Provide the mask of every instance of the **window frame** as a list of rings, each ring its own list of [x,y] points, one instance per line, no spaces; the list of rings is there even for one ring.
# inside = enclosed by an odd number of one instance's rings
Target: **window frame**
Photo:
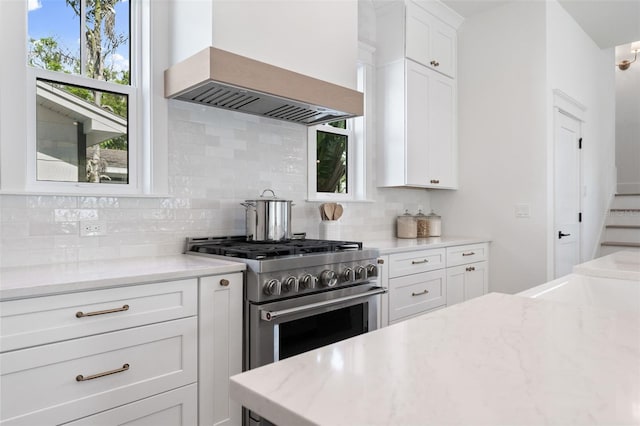
[[[355,186],[353,182],[355,177],[354,172],[354,143],[355,136],[353,119],[346,119],[346,129],[337,128],[327,123],[308,127],[308,195],[310,200],[333,201],[346,201],[355,199],[353,192]],[[346,193],[339,193],[317,192],[317,139],[319,131],[329,133],[347,136],[347,184]]]
[[[129,62],[130,78],[129,85],[125,85],[86,77],[82,66],[82,75],[72,74],[47,70],[29,66],[25,61],[26,74],[27,118],[27,138],[26,191],[31,192],[77,193],[96,194],[140,194],[142,188],[141,175],[142,165],[140,161],[142,141],[143,136],[139,125],[142,121],[141,109],[139,100],[142,96],[140,87],[142,55],[141,54],[142,26],[140,25],[141,13],[140,1],[130,0],[129,9],[129,31],[130,55]],[[39,78],[59,83],[80,86],[105,92],[110,92],[127,96],[128,108],[127,126],[128,182],[115,184],[104,183],[48,181],[37,181],[37,116],[36,83]],[[25,40],[28,41],[28,26],[25,32]],[[25,42],[25,53],[28,53],[28,43]],[[82,18],[79,25],[84,24]]]

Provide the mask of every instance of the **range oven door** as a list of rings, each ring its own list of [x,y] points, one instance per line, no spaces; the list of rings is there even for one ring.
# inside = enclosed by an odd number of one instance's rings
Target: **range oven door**
[[[245,337],[248,350],[245,367],[251,369],[377,329],[379,324],[380,295],[387,290],[374,285],[366,284],[291,299],[258,305],[248,304],[248,332]]]

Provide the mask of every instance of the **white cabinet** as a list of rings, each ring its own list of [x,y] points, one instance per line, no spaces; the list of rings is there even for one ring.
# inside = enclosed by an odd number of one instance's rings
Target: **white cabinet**
[[[243,274],[238,272],[165,282],[125,285],[120,287],[1,301],[0,307],[0,425],[62,424],[70,422],[75,425],[114,424],[153,425],[241,425],[241,407],[229,398],[229,377],[242,371],[242,308]]]
[[[388,312],[382,316],[388,318],[388,323],[392,324],[446,305],[445,249],[431,249],[429,250],[419,250],[403,253],[398,253],[385,256],[385,263],[388,264],[386,274],[380,278],[388,284],[381,284],[388,288],[388,298],[383,301],[382,309]]]
[[[381,6],[377,7],[377,38],[379,42],[377,51],[378,63],[380,65],[392,62],[404,57],[409,58],[444,75],[454,78],[456,74],[457,40],[456,30],[462,21],[461,17],[439,2],[433,1],[420,1],[409,0],[393,2],[380,2]]]
[[[1,383],[0,402],[0,422],[4,425],[59,424],[88,416],[197,382],[197,279],[177,281],[41,297],[0,302],[2,321],[0,364]],[[198,402],[182,400],[181,404],[195,408]]]
[[[447,248],[447,306],[462,302],[472,298],[482,296],[488,292],[488,243],[451,247]]]
[[[456,101],[456,87],[454,81],[408,59],[403,59],[383,66],[378,69],[379,140],[379,179],[378,186],[402,186],[455,189],[457,185]]]
[[[229,376],[242,372],[242,306],[243,280],[241,272],[222,276],[200,277],[199,293],[200,299],[199,326],[200,330],[199,343],[199,422],[200,426],[225,425],[238,425],[242,423],[241,406],[229,398]]]

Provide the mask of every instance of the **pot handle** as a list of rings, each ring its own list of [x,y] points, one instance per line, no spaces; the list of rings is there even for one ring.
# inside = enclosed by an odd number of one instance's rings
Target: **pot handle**
[[[268,191],[272,193],[273,198],[277,198],[276,194],[275,193],[272,189],[265,189],[260,196],[260,197],[264,197],[264,194]]]
[[[256,207],[256,205],[252,203],[244,202],[246,203],[239,203],[246,208],[252,207]]]

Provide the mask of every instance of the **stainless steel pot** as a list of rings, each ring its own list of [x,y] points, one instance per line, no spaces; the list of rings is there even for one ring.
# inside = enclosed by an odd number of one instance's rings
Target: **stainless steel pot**
[[[292,201],[277,198],[273,190],[269,189],[265,189],[257,200],[245,200],[245,203],[241,203],[246,209],[246,237],[247,241],[254,241],[275,242],[287,240],[291,239],[291,221],[290,223]],[[271,197],[265,196],[265,192],[271,192]]]

